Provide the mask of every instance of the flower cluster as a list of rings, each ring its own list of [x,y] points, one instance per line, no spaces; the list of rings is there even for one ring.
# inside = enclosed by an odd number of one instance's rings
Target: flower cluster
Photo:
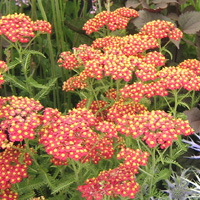
[[[119,52],[119,51],[123,52],[124,55],[128,56],[135,55],[149,49],[153,49],[157,47],[159,47],[159,45],[157,41],[154,37],[146,35],[144,35],[140,33],[137,34],[124,36],[125,37],[112,36],[108,36],[104,38],[99,38],[94,41],[92,45],[93,48],[97,48],[102,49],[105,51],[116,54],[115,51]]]
[[[10,142],[14,142],[17,141],[21,141],[25,138],[33,139],[35,137],[35,133],[34,131],[41,123],[40,116],[36,113],[39,111],[44,107],[38,102],[33,99],[30,99],[26,97],[20,97],[12,96],[10,97],[0,97],[0,103],[1,101],[0,108],[0,115],[1,123],[0,121],[1,135],[1,141],[2,143],[2,137],[5,138],[5,134],[8,133]],[[1,143],[1,147],[3,147],[3,144]]]
[[[135,82],[131,85],[126,85],[124,88],[120,89],[120,90],[122,97],[127,98],[132,98],[134,101],[139,102],[141,98],[145,96],[149,98],[156,95],[163,96],[169,95],[168,94],[168,90],[180,89],[182,87],[188,91],[192,90],[199,91],[200,89],[200,77],[196,75],[198,74],[198,68],[197,62],[192,62],[196,65],[191,65],[191,69],[185,67],[188,61],[186,61],[182,63],[181,62],[180,66],[174,67],[175,66],[169,67],[165,67],[161,70],[156,73],[156,77],[157,79],[154,83],[153,81],[149,83],[139,82]],[[145,80],[147,79],[146,77]]]
[[[162,39],[163,38],[168,37],[177,41],[181,38],[183,37],[183,33],[177,28],[176,28],[174,24],[168,21],[155,20],[150,22],[149,22],[143,26],[142,30],[141,28],[141,33],[144,34],[146,34],[154,37],[158,39],[158,38]]]
[[[104,11],[98,14],[92,19],[88,20],[84,25],[82,29],[86,31],[86,34],[91,34],[92,32],[96,32],[105,25],[107,25],[110,30],[113,31],[117,29],[125,29],[127,25],[130,18],[131,17],[137,17],[139,16],[137,11],[136,10],[123,7],[124,8],[120,8],[112,12]]]
[[[16,150],[16,149],[11,148],[9,149],[5,149],[5,151],[1,152],[0,153],[0,164],[1,168],[0,181],[0,189],[4,190],[11,187],[11,184],[13,184],[17,182],[19,183],[22,179],[23,178],[27,177],[27,166],[32,164],[32,162],[28,153],[25,153],[23,156],[23,163],[25,164],[22,164],[18,161],[21,156],[22,156],[22,152],[20,150]],[[15,147],[22,150],[24,149],[22,146],[18,145]]]
[[[130,101],[132,102],[128,103],[122,99],[119,99],[121,100],[115,102],[108,110],[108,112],[107,114],[108,120],[115,122],[118,118],[120,118],[125,115],[128,114],[132,115],[135,114],[142,114],[147,111],[147,108],[143,105],[136,102]]]
[[[181,88],[182,87],[187,90],[189,91],[195,89],[193,90],[198,91],[200,88],[200,77],[197,76],[195,71],[187,68],[173,67],[166,67],[164,68],[158,72],[158,77],[160,78],[159,82],[160,82],[166,87],[162,89],[168,89],[172,90]],[[182,64],[181,66],[183,66]]]
[[[5,83],[4,82],[4,80],[2,74],[3,73],[8,70],[7,64],[3,61],[0,60],[0,87],[1,89],[1,84]]]
[[[112,197],[116,197],[120,194],[123,198],[124,197],[134,198],[136,193],[139,189],[139,184],[135,182],[135,174],[138,173],[138,169],[140,165],[146,166],[148,156],[149,156],[147,152],[143,152],[143,154],[140,149],[134,150],[128,148],[126,149],[122,149],[120,153],[117,156],[118,160],[119,159],[123,158],[125,160],[123,165],[122,162],[117,168],[111,169],[107,171],[103,171],[95,178],[91,178],[86,180],[84,185],[79,186],[78,189],[82,193],[82,197],[84,197],[88,200],[92,200],[94,196],[95,200],[101,200],[105,194],[106,195]]]
[[[96,117],[96,120],[97,122],[106,120],[107,118],[107,111],[109,110],[105,109],[105,105],[106,107],[108,103],[106,101],[100,100],[97,102],[98,101],[93,101],[90,106],[89,108]],[[83,99],[82,101],[78,103],[76,107],[79,108],[84,108],[86,106],[87,100],[88,99]]]
[[[66,93],[68,91],[73,91],[77,88],[80,89],[84,89],[87,85],[87,81],[86,83],[87,77],[87,76],[84,70],[83,72],[79,73],[81,74],[77,76],[71,77],[66,81],[63,84],[62,90],[64,91],[65,89]]]
[[[76,57],[75,56],[75,55],[68,51],[64,52],[63,51],[60,55],[60,57],[57,62],[62,64],[59,65],[59,67],[63,67],[62,66],[66,69],[73,70],[71,69],[77,68],[79,67],[79,63]]]
[[[194,131],[190,126],[188,121],[184,121],[180,119],[174,119],[173,116],[169,115],[163,111],[158,110],[156,111],[146,112],[143,114],[135,115],[131,115],[129,114],[117,119],[116,121],[117,123],[117,131],[127,136],[132,135],[133,138],[136,138],[142,135],[143,135],[143,140],[147,143],[150,148],[155,147],[158,143],[162,149],[167,147],[171,145],[173,141],[173,140],[177,140],[178,135],[182,134],[186,136],[192,134]]]
[[[142,56],[140,53],[151,48],[155,48],[159,46],[156,39],[150,36],[140,34],[136,34],[123,37],[111,37],[101,38],[94,41],[92,46],[82,45],[77,48],[74,48],[74,55],[70,52],[62,52],[58,61],[60,67],[62,66],[67,69],[84,68],[80,75],[71,78],[65,82],[64,81],[63,90],[72,91],[76,88],[83,89],[86,87],[86,81],[87,77],[91,78],[95,78],[99,80],[103,78],[103,75],[108,76],[115,80],[119,79],[123,79],[127,82],[131,80],[133,71],[138,67],[136,75],[143,80],[152,80],[156,78],[156,67],[164,65],[165,57],[158,52],[153,52],[149,53],[148,52],[146,56]],[[103,50],[101,53],[101,48]]]
[[[0,35],[5,35],[10,41],[15,42],[18,40],[22,43],[26,43],[28,42],[30,37],[34,38],[36,32],[38,31],[42,33],[47,33],[51,34],[51,26],[48,22],[40,20],[33,22],[30,17],[25,15],[25,14],[20,13],[20,14],[15,13],[10,15],[4,16],[0,19]]]
[[[188,59],[180,63],[177,67],[179,67],[181,69],[188,69],[193,70],[196,75],[199,75],[200,73],[200,61],[199,61],[195,59]]]
[[[43,144],[48,154],[51,154],[57,160],[64,161],[68,158],[76,160],[81,160],[82,162],[86,162],[92,159],[93,163],[97,164],[96,163],[103,158],[107,159],[112,157],[114,153],[114,150],[112,146],[113,142],[114,142],[112,138],[110,138],[110,132],[102,137],[93,130],[94,125],[95,127],[96,121],[95,117],[91,111],[86,110],[86,108],[81,108],[75,109],[69,112],[68,115],[61,115],[61,113],[56,110],[49,108],[44,109],[43,124],[43,129],[39,133],[40,137],[39,142]],[[114,131],[117,132],[113,125],[110,125]],[[99,126],[97,129],[101,130],[103,126]]]
[[[156,68],[161,66],[165,65],[166,58],[159,52],[155,51],[152,52],[148,52],[146,56],[143,56],[139,61],[139,58],[134,58],[136,59],[135,64],[138,68],[135,73],[137,77],[141,79],[142,81],[155,80],[157,77],[158,79],[157,70]]]
[[[2,190],[0,192],[0,199],[5,200],[18,200],[18,195],[19,197],[18,193],[14,192],[11,190],[7,188],[8,189]]]

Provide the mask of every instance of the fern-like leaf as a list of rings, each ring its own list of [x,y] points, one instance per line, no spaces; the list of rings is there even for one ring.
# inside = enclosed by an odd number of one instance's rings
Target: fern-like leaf
[[[23,53],[26,54],[39,55],[45,58],[46,58],[44,54],[38,51],[32,50],[27,50]]]
[[[70,181],[68,180],[60,184],[56,187],[54,188],[51,194],[54,194],[59,192],[67,188],[73,183],[74,183],[74,181]]]
[[[183,168],[178,162],[170,158],[165,158],[164,162],[165,160],[165,163],[169,164],[173,164],[179,167],[179,168]]]
[[[45,171],[42,175],[42,177],[46,183],[49,188],[53,191],[55,187],[55,180],[49,173],[45,173]]]
[[[35,101],[36,100],[40,100],[45,97],[49,93],[56,82],[57,80],[57,78],[53,78],[55,79],[50,80],[47,84],[46,86],[45,84],[46,88],[42,89],[39,93],[34,96]]]
[[[16,61],[13,61],[7,64],[7,66],[9,70],[15,68],[18,64],[22,63],[18,60],[14,60]]]
[[[28,91],[24,82],[19,80],[16,76],[13,76],[9,74],[3,74],[3,75],[5,82],[9,82],[13,84],[14,86],[19,88],[26,92],[28,92]]]
[[[26,53],[22,61],[22,67],[23,65],[22,72],[26,75],[27,75],[30,69],[31,54],[29,52],[27,55]]]
[[[27,200],[33,198],[35,195],[36,194],[32,191],[23,195],[20,195],[18,199],[19,200]]]
[[[27,80],[28,84],[32,86],[33,87],[40,89],[45,89],[49,88],[45,85],[39,83],[31,77],[30,76]]]
[[[22,182],[24,183],[20,183],[20,187],[21,188],[17,189],[17,191],[19,194],[27,193],[34,190],[34,189],[38,189],[42,187],[44,185],[46,185],[46,181],[40,178],[33,178],[35,179],[30,179],[29,182],[25,181]]]

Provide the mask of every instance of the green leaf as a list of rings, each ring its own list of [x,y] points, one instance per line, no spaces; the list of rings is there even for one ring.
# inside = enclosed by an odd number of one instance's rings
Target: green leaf
[[[26,54],[39,55],[45,58],[47,57],[42,53],[38,51],[32,50],[26,50],[26,51],[22,53]]]
[[[200,12],[194,11],[190,11],[192,12],[188,12],[182,13],[179,17],[178,22],[181,27],[182,31],[185,33],[190,34],[194,34],[200,30],[200,20],[199,22],[200,16]]]
[[[27,75],[29,70],[31,58],[31,54],[26,54],[22,62],[23,62],[23,65],[22,72],[25,72],[23,73]]]
[[[44,173],[46,172],[42,173],[42,177],[43,179],[51,190],[54,190],[55,187],[54,182],[55,184],[55,179],[48,173]]]
[[[23,81],[21,81],[15,76],[13,76],[9,74],[3,74],[3,75],[5,82],[11,82],[14,86],[19,88],[27,92],[28,92],[28,88],[27,90],[26,85]]]
[[[71,185],[73,182],[74,184],[74,181],[70,181],[68,180],[60,184],[56,187],[55,187],[51,193],[52,194],[54,194],[60,192],[60,191],[65,189]]]
[[[46,88],[42,89],[39,93],[34,96],[35,101],[36,100],[39,100],[43,98],[47,95],[48,95],[48,94],[52,89],[52,88],[55,84],[57,80],[57,78],[55,78],[51,80],[47,83]]]
[[[7,66],[9,70],[15,68],[18,64],[22,63],[18,60],[14,60],[16,61],[13,61],[7,64]]]
[[[35,189],[39,189],[40,188],[44,185],[46,185],[46,181],[44,179],[40,178],[36,178],[32,179],[28,180],[28,179],[22,181],[24,182],[20,183],[20,187],[17,190],[18,193],[20,194],[27,193]]]
[[[39,83],[31,77],[30,76],[27,80],[28,84],[32,86],[33,87],[41,89],[46,89],[49,88],[45,85],[43,85]]]
[[[93,96],[89,96],[91,97],[87,98],[87,101],[85,106],[88,110],[93,100]]]
[[[171,174],[171,171],[169,169],[165,168],[166,169],[161,170],[154,181],[154,185],[155,184],[161,180],[164,180],[169,178]]]
[[[190,108],[188,104],[184,102],[183,103],[182,101],[177,104],[180,105],[188,109],[189,111]]]
[[[170,158],[165,158],[164,162],[165,160],[165,163],[169,164],[173,164],[177,166],[182,169],[183,167],[176,161]]]
[[[18,200],[25,200],[33,198],[35,195],[36,194],[32,191],[23,195],[19,196]]]

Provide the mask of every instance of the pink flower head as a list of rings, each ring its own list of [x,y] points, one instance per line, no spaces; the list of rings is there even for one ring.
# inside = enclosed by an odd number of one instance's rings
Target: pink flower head
[[[33,38],[35,36],[35,32],[39,31],[42,33],[51,33],[51,25],[47,22],[40,20],[39,20],[35,22],[31,21],[30,17],[25,15],[25,14],[20,13],[20,14],[15,13],[10,15],[4,16],[0,19],[0,35],[5,35],[10,41],[15,42],[18,40],[22,43],[27,43],[29,40],[29,38]]]
[[[86,108],[81,108],[75,109],[69,112],[68,115],[61,115],[61,113],[56,110],[50,108],[46,108],[44,112],[43,124],[44,128],[39,132],[40,136],[40,142],[44,145],[46,150],[48,154],[52,155],[57,160],[64,161],[68,158],[76,160],[79,160],[83,162],[87,162],[91,159],[95,165],[102,158],[108,159],[112,157],[114,153],[113,145],[113,139],[109,137],[110,135],[106,133],[102,137],[94,131],[94,129],[96,122],[95,116],[93,115],[91,111],[86,110]],[[101,128],[99,126],[99,131]]]
[[[183,33],[177,28],[176,28],[174,24],[168,21],[155,20],[150,22],[149,22],[143,26],[142,30],[141,28],[141,33],[144,34],[152,36],[157,39],[159,38],[161,39],[167,37],[168,37],[177,41],[181,38],[183,37]]]
[[[125,29],[127,25],[130,18],[131,17],[135,17],[139,16],[137,11],[132,9],[127,8],[123,7],[125,8],[120,8],[112,12],[110,12],[104,11],[98,14],[93,18],[89,20],[84,24],[83,29],[84,30],[86,31],[86,34],[91,34],[92,32],[96,32],[105,25],[112,31],[116,30],[117,29]]]
[[[188,69],[193,70],[196,75],[199,75],[200,73],[200,61],[199,61],[195,59],[189,59],[185,60],[178,65],[177,67],[179,67],[181,69]]]
[[[107,120],[107,109],[102,109],[106,107],[108,103],[106,101],[100,100],[97,102],[98,101],[93,101],[91,104],[89,108],[96,117],[96,120],[97,122]],[[77,104],[77,108],[84,108],[87,102],[87,99],[83,99],[82,101]]]
[[[0,164],[1,168],[0,181],[0,189],[4,190],[11,187],[11,184],[13,184],[17,182],[19,183],[22,179],[23,178],[27,177],[27,166],[32,164],[32,162],[29,154],[25,153],[23,157],[24,158],[23,161],[24,165],[19,162],[19,158],[21,158],[22,154],[20,151],[12,148],[8,149],[4,149],[6,150],[2,152],[0,152]],[[23,147],[19,145],[15,146],[23,150]]]
[[[6,190],[1,190],[0,193],[0,199],[5,200],[18,200],[19,195],[17,195],[19,194],[13,191],[8,188],[4,189]]]
[[[182,134],[186,136],[191,134],[194,132],[192,128],[190,128],[188,121],[184,121],[180,119],[175,119],[170,115],[169,115],[163,111],[158,110],[156,111],[146,112],[143,114],[136,115],[132,115],[128,114],[121,117],[116,120],[117,124],[117,129],[121,134],[125,134],[127,136],[132,135],[133,138],[138,138],[136,137],[142,136],[144,141],[147,143],[150,148],[152,148],[156,146],[157,145],[161,145],[162,149],[167,147],[171,145],[173,141],[173,140],[177,140],[178,135]]]
[[[2,97],[0,98],[2,103],[0,105],[0,119],[1,117],[0,127],[2,132],[1,134],[1,138],[3,137],[4,138],[6,132],[8,132],[9,136],[9,140],[12,142],[19,141],[23,141],[24,137],[25,138],[33,139],[35,136],[35,129],[41,124],[40,117],[37,113],[39,111],[44,107],[38,102],[33,99],[30,99],[26,97],[18,97],[12,96],[10,97]],[[1,148],[3,144],[1,142]]]
[[[127,148],[128,149],[122,149],[120,153],[117,156],[118,159],[124,158],[124,164],[121,163],[117,168],[111,169],[107,171],[102,171],[96,178],[94,177],[86,180],[84,185],[79,186],[77,190],[78,190],[82,193],[82,197],[84,197],[88,200],[92,200],[94,196],[96,200],[101,200],[103,196],[118,197],[116,196],[120,195],[123,197],[127,197],[127,196],[132,199],[136,196],[135,195],[139,189],[139,184],[135,182],[135,174],[138,173],[138,169],[140,165],[146,165],[148,156],[149,156],[147,152],[143,152],[143,154],[140,149],[135,150]]]

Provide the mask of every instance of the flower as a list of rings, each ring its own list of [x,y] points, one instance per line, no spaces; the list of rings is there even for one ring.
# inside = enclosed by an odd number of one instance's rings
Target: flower
[[[177,41],[181,38],[183,37],[183,33],[180,31],[181,30],[177,28],[176,29],[174,24],[168,21],[156,20],[149,22],[143,26],[142,30],[141,28],[141,33],[147,35],[153,36],[153,37],[158,39],[158,38],[162,39],[163,38],[168,37]]]
[[[147,108],[143,105],[136,102],[130,101],[132,102],[128,102],[123,99],[119,99],[121,100],[115,102],[108,110],[107,116],[110,121],[114,122],[119,118],[127,114],[141,114],[146,112],[147,110]]]
[[[39,111],[44,107],[38,102],[40,101],[35,101],[34,99],[30,99],[27,97],[20,97],[12,96],[10,97],[0,97],[1,102],[0,107],[0,115],[1,123],[0,121],[1,135],[1,147],[5,146],[4,145],[2,140],[2,136],[4,140],[5,138],[5,134],[8,133],[9,137],[9,141],[13,142],[17,141],[21,141],[25,138],[33,139],[35,137],[35,133],[34,130],[41,124],[40,117],[37,113]]]
[[[177,140],[178,135],[182,134],[186,136],[192,134],[193,134],[194,131],[190,126],[188,121],[183,121],[181,118],[175,119],[163,111],[159,110],[154,111],[154,110],[150,112],[145,112],[142,114],[131,114],[133,115],[128,114],[116,119],[117,126],[117,131],[127,136],[132,135],[133,138],[138,138],[136,137],[142,136],[142,140],[144,140],[150,148],[154,147],[158,144],[161,148],[162,149],[166,148],[172,144],[173,140]]]
[[[4,79],[2,75],[2,73],[6,72],[8,69],[7,64],[3,61],[0,60],[0,87],[1,89],[1,84],[5,83],[4,82]]]
[[[82,193],[82,197],[84,197],[88,200],[92,200],[94,196],[95,200],[101,200],[105,194],[106,195],[112,197],[118,197],[116,196],[120,195],[123,197],[129,196],[129,198],[133,199],[136,193],[139,189],[139,184],[135,182],[135,174],[138,173],[138,169],[140,165],[146,165],[149,154],[147,152],[143,152],[143,154],[140,149],[134,150],[129,148],[125,149],[123,148],[117,156],[117,159],[124,159],[124,163],[123,164],[121,163],[117,168],[111,169],[107,171],[102,171],[95,179],[94,177],[86,180],[84,185],[79,186],[77,190],[78,190]]]
[[[130,17],[135,17],[139,16],[137,11],[136,10],[123,7],[124,8],[120,8],[112,12],[104,11],[98,14],[93,18],[89,20],[84,24],[83,29],[84,30],[86,31],[86,34],[91,34],[92,32],[96,32],[105,25],[112,31],[116,30],[117,29],[125,29],[128,23]]]
[[[69,91],[73,91],[77,88],[78,89],[83,89],[87,86],[86,79],[87,81],[87,76],[85,72],[86,71],[84,71],[80,73],[80,75],[72,77],[71,77],[66,81],[63,83],[62,91],[63,90],[67,91],[65,92]]]
[[[43,144],[48,154],[53,155],[54,158],[65,162],[67,158],[74,159],[75,161],[79,160],[83,162],[88,162],[90,159],[96,164],[103,158],[107,159],[112,157],[114,153],[114,150],[112,145],[114,142],[110,136],[113,134],[109,132],[102,135],[96,133],[95,131],[96,121],[95,117],[91,111],[89,111],[85,108],[78,108],[71,111],[66,115],[61,115],[61,113],[57,110],[49,108],[44,109],[43,124],[43,129],[39,133],[40,137],[39,142]],[[96,128],[99,130],[106,131],[102,129],[102,125]],[[114,126],[112,126],[115,131]]]
[[[21,14],[14,13],[16,14],[10,14],[6,16],[2,16],[2,17],[0,20],[0,35],[5,35],[10,41],[15,42],[18,40],[22,43],[26,43],[28,42],[30,37],[32,38],[35,36],[35,32],[39,31],[41,33],[47,33],[51,34],[51,26],[48,22],[40,20],[38,20],[35,22],[31,21],[30,17],[25,15],[24,13],[19,13]]]
[[[32,160],[30,159],[30,155],[27,153],[26,152],[23,156],[23,163],[25,164],[21,164],[19,161],[19,157],[20,159],[22,155],[22,153],[19,149],[20,149],[23,150],[24,148],[23,146],[17,145],[16,148],[18,148],[18,149],[15,149],[11,147],[10,149],[5,149],[5,151],[1,152],[0,153],[0,164],[1,168],[0,179],[0,189],[4,190],[11,187],[11,184],[13,184],[17,182],[19,183],[22,179],[23,176],[23,178],[27,177],[27,171],[26,173],[27,167],[27,166],[32,164]]]
[[[0,199],[5,200],[18,200],[18,195],[19,197],[18,193],[15,192],[7,188],[5,190],[1,190],[0,193]]]
[[[93,101],[90,106],[89,109],[96,117],[96,120],[97,122],[107,120],[107,111],[109,110],[105,109],[104,109],[107,105],[108,103],[106,101],[100,100],[97,102],[98,101]],[[84,108],[86,106],[87,100],[88,99],[83,99],[82,101],[77,104],[76,108]]]
[[[199,75],[200,73],[200,62],[198,60],[194,59],[188,59],[186,60],[185,60],[178,65],[177,67],[179,67],[181,69],[188,69],[193,70],[193,72],[197,75]]]

